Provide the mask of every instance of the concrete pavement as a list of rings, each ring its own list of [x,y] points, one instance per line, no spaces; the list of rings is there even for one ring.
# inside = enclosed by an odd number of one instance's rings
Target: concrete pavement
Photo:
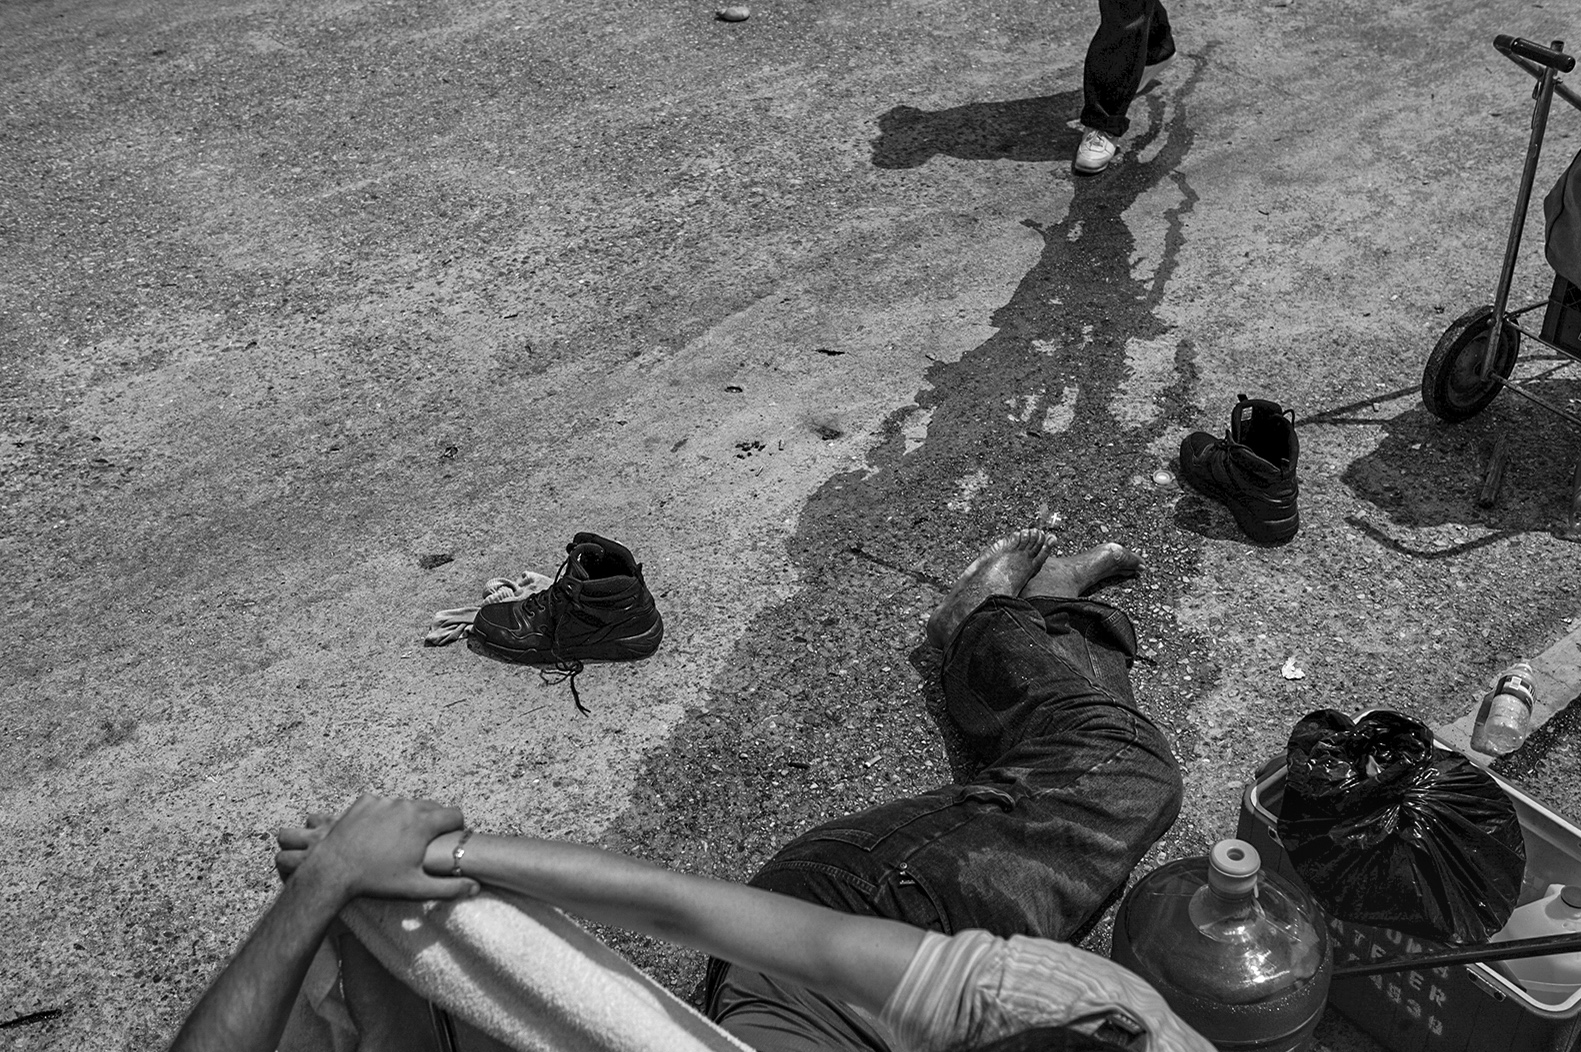
[[[1490,297],[1524,139],[1528,82],[1488,46],[1494,32],[1562,36],[1558,11],[1523,3],[1369,4],[1332,0],[1171,7],[1182,52],[1139,103],[1117,168],[1080,182],[1069,171],[1092,4],[762,3],[746,23],[716,23],[707,4],[142,2],[48,1],[0,9],[0,254],[0,575],[7,592],[0,757],[0,1020],[61,1008],[61,1015],[5,1032],[17,1048],[143,1046],[163,1040],[271,895],[270,830],[369,790],[452,800],[481,828],[586,838],[708,873],[744,878],[775,845],[824,816],[949,778],[951,757],[918,624],[973,552],[1008,528],[1053,521],[1072,548],[1118,538],[1148,558],[1144,576],[1107,594],[1134,614],[1144,643],[1138,697],[1173,738],[1188,774],[1188,809],[1154,857],[1194,854],[1234,828],[1237,788],[1309,709],[1391,707],[1446,724],[1505,661],[1565,636],[1579,606],[1575,548],[1552,538],[1578,445],[1567,426],[1507,400],[1455,429],[1432,420],[1414,392],[1427,352],[1450,319]],[[431,611],[475,601],[488,577],[555,566],[580,528],[633,547],[668,619],[665,647],[648,663],[591,668],[580,680],[590,717],[530,671],[419,644]],[[1277,398],[1298,414],[1304,530],[1282,549],[1251,547],[1217,506],[1155,479],[1189,429],[1222,430],[1237,391]],[[1514,443],[1503,504],[1477,509],[1478,451],[1499,427]],[[1573,752],[1561,738],[1522,783],[1560,808],[1573,806]],[[619,937],[616,944],[683,993],[701,971],[697,957]],[[1557,111],[1540,187],[1575,153],[1579,115]],[[1521,291],[1547,292],[1533,221]],[[1330,1048],[1367,1047],[1337,1022],[1324,1030]],[[1575,381],[1556,378],[1550,396],[1581,398]]]

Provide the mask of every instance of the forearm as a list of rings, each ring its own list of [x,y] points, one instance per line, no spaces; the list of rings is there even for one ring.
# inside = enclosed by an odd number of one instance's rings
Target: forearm
[[[283,890],[228,965],[191,1013],[170,1047],[173,1052],[272,1052],[277,1046],[295,998],[314,955],[335,916],[349,899],[343,887],[329,875],[305,866],[284,884]]]
[[[618,926],[674,940],[677,932],[689,929],[696,909],[687,890],[697,893],[698,885],[734,887],[723,882],[677,873],[631,857],[574,842],[477,834],[468,839],[462,869],[465,875],[486,884],[515,890],[600,923]],[[454,845],[455,835],[440,838],[434,846]],[[438,873],[437,863],[430,863],[428,871]],[[449,864],[449,853],[443,853],[444,863]]]
[[[817,989],[876,1011],[892,992],[922,937],[919,930],[889,920],[848,916],[803,901],[730,882],[675,872],[628,857],[577,843],[476,835],[467,844],[462,868],[465,875],[483,883],[513,889],[594,921],[652,935]],[[457,838],[450,834],[436,841],[430,854],[429,871],[437,873]]]

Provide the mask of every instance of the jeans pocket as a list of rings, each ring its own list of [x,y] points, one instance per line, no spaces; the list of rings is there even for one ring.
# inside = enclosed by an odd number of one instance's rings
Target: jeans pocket
[[[893,878],[880,888],[874,901],[878,915],[902,921],[920,928],[954,934],[946,906],[946,901],[925,873],[913,870],[909,863],[901,862],[893,872]]]

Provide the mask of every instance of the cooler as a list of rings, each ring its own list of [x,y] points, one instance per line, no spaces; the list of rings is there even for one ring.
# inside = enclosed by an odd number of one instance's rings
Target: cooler
[[[1559,1004],[1544,1004],[1490,965],[1466,964],[1333,980],[1328,1004],[1393,1052],[1576,1052],[1581,1049],[1581,991]],[[1581,884],[1581,829],[1494,775],[1514,803],[1525,838],[1527,867],[1519,903],[1540,899],[1550,883]],[[1265,763],[1245,789],[1236,836],[1253,844],[1261,854],[1264,866],[1300,883],[1278,839],[1277,822],[1285,779],[1285,758],[1281,755]],[[1328,918],[1336,968],[1362,960],[1424,952],[1439,946],[1394,931]]]

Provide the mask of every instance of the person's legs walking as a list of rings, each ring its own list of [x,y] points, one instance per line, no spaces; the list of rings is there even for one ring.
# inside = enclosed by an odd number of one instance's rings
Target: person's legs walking
[[[1154,9],[1150,20],[1145,59],[1145,65],[1152,66],[1166,61],[1174,55],[1176,49],[1171,26],[1166,9],[1162,3],[1155,0]]]
[[[1146,65],[1167,59],[1175,51],[1168,16],[1159,0],[1099,0],[1100,24],[1089,45],[1084,66],[1084,106],[1080,118],[1087,131],[1078,150],[1075,166],[1078,173],[1095,174],[1107,168],[1117,150],[1114,141],[1125,134],[1129,126],[1127,111],[1141,85]]]

